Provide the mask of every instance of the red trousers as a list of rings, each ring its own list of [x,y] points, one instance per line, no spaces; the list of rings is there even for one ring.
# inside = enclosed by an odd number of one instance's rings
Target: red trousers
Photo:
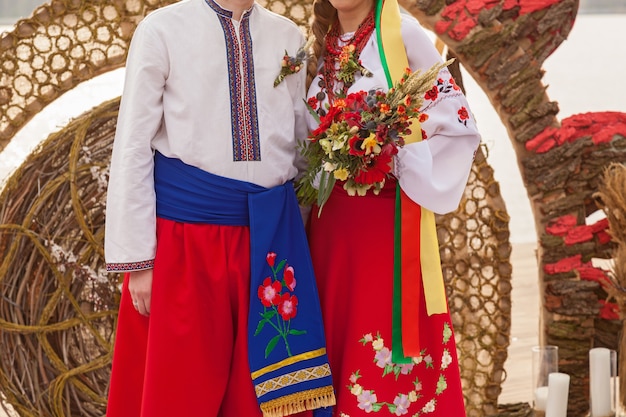
[[[251,380],[247,354],[247,328],[250,285],[249,228],[240,226],[193,225],[157,219],[157,251],[154,266],[150,317],[144,317],[135,311],[128,290],[128,275],[124,281],[114,351],[107,412],[107,417],[170,417],[179,416],[200,417],[254,417],[261,416]]]

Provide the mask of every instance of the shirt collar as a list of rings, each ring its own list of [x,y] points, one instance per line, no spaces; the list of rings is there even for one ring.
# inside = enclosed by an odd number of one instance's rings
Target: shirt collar
[[[230,10],[226,9],[220,5],[217,1],[213,0],[205,0],[205,3],[210,7],[218,14],[228,18],[232,18],[233,12]],[[256,3],[253,3],[249,9],[245,10],[242,15],[242,19],[246,17],[251,13],[254,8]]]

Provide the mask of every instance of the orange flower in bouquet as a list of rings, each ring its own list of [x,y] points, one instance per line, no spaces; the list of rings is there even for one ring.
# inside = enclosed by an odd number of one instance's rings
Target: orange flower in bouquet
[[[392,175],[391,168],[392,158],[404,144],[404,137],[411,133],[412,120],[419,119],[425,93],[430,90],[436,79],[440,70],[450,64],[452,60],[435,65],[425,72],[406,70],[402,77],[394,87],[385,92],[379,90],[357,91],[335,99],[321,117],[309,105],[311,113],[319,122],[318,127],[312,131],[300,149],[308,163],[308,171],[298,182],[298,196],[303,204],[317,203],[320,211],[330,195],[336,181],[343,181],[343,188],[352,196],[364,196],[370,191],[377,195],[385,184],[385,180]]]

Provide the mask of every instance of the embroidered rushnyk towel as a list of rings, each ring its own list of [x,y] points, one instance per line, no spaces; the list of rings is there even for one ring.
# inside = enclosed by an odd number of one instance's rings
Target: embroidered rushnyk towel
[[[335,402],[331,373],[328,361],[319,300],[305,230],[292,182],[269,189],[251,183],[218,176],[188,165],[177,159],[166,157],[157,152],[155,156],[155,188],[157,196],[157,216],[175,221],[229,225],[246,225],[250,227],[250,242],[251,283],[248,328],[248,355],[252,380],[263,417],[280,417],[312,409],[316,417],[328,413]]]

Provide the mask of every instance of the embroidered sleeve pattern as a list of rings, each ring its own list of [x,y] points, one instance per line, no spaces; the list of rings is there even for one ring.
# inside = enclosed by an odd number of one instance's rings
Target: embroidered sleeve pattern
[[[152,260],[147,260],[138,262],[124,263],[107,263],[106,268],[107,272],[126,272],[150,269],[154,267],[154,259],[150,259]]]
[[[451,74],[448,69],[443,69],[440,73],[438,78],[430,90],[425,93],[424,98],[424,104],[422,108],[422,114],[419,121],[424,124],[429,118],[429,114],[439,110],[438,108],[445,102],[445,111],[450,112],[454,109],[454,114],[456,115],[457,123],[467,128],[471,117],[471,114],[468,108],[465,96]],[[425,140],[432,136],[433,132],[428,132],[428,129],[422,129],[422,138]]]

